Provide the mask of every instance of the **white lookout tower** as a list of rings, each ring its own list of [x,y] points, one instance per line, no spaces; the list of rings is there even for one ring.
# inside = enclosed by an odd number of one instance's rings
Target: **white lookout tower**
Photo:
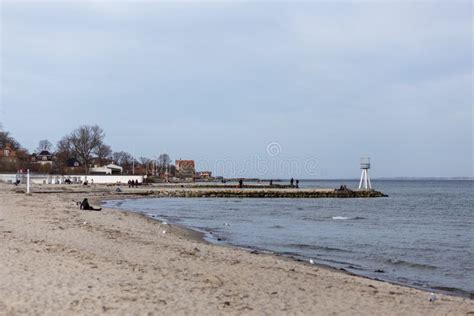
[[[360,169],[362,169],[361,179],[360,180],[359,189],[363,189],[367,190],[372,189],[371,182],[369,176],[368,171],[370,168],[370,158],[366,157],[367,158],[361,158],[360,165]]]

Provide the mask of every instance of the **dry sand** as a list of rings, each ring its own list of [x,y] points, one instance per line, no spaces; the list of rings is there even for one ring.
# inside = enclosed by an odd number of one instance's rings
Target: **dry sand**
[[[113,189],[104,187],[86,188],[69,186],[65,189],[54,189],[55,193],[40,193],[34,191],[31,196],[16,192],[13,186],[0,183],[0,314],[92,315],[113,314],[131,315],[190,314],[210,315],[219,314],[239,314],[272,315],[276,314],[311,315],[474,315],[474,304],[472,300],[438,294],[436,302],[429,302],[429,293],[410,288],[350,275],[329,269],[298,262],[268,254],[254,254],[248,251],[212,245],[199,241],[196,234],[188,230],[161,225],[156,221],[138,215],[107,209],[100,212],[80,211],[74,202],[88,196],[93,204],[104,198],[114,198]]]

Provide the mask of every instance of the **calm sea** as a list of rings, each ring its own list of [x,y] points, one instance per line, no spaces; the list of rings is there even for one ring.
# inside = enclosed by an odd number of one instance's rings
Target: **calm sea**
[[[107,206],[142,213],[152,217],[199,230],[206,233],[207,239],[212,242],[266,250],[306,260],[312,259],[317,262],[373,278],[471,297],[474,292],[474,181],[400,181],[380,180],[372,182],[375,188],[389,195],[389,198],[365,199],[189,199],[170,198],[111,201],[107,202]],[[354,181],[307,181],[299,183],[303,187],[338,187],[342,184],[352,187],[359,185]]]

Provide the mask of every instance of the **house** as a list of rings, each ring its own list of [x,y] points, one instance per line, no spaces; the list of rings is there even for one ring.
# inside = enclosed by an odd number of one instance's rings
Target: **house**
[[[90,173],[93,174],[101,174],[110,175],[114,174],[114,175],[123,173],[123,168],[120,166],[113,164],[107,164],[109,165],[98,167],[99,166],[94,166],[94,167],[90,169]]]
[[[195,164],[194,160],[176,160],[176,176],[179,178],[193,178],[195,174]]]
[[[34,153],[31,157],[31,162],[34,163],[44,165],[52,165],[53,163],[53,156],[50,152],[45,150],[46,151],[42,151],[38,154]]]
[[[7,143],[3,148],[0,148],[0,159],[2,162],[13,163],[17,162],[18,158],[17,155],[17,151],[12,148],[11,144]]]
[[[64,173],[67,174],[71,174],[84,173],[85,171],[85,169],[79,161],[75,158],[70,158],[65,161],[64,169]]]
[[[77,168],[81,166],[80,162],[76,159],[74,158],[70,158],[66,160],[66,167],[69,168]]]
[[[197,172],[195,176],[196,180],[197,179],[208,181],[213,179],[212,176],[212,172],[210,171],[204,171],[200,172]]]

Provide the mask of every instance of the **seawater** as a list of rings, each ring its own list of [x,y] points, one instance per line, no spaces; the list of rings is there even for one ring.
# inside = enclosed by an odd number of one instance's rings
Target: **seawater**
[[[375,180],[372,185],[378,190],[388,194],[388,198],[356,199],[260,199],[156,198],[107,202],[105,206],[141,213],[151,217],[199,230],[206,233],[206,239],[212,242],[271,251],[305,260],[309,259],[360,275],[407,285],[472,297],[474,292],[474,207],[473,181],[403,181]],[[300,181],[301,187],[338,187],[343,184],[354,188],[359,184],[355,181],[340,180],[336,181]]]

